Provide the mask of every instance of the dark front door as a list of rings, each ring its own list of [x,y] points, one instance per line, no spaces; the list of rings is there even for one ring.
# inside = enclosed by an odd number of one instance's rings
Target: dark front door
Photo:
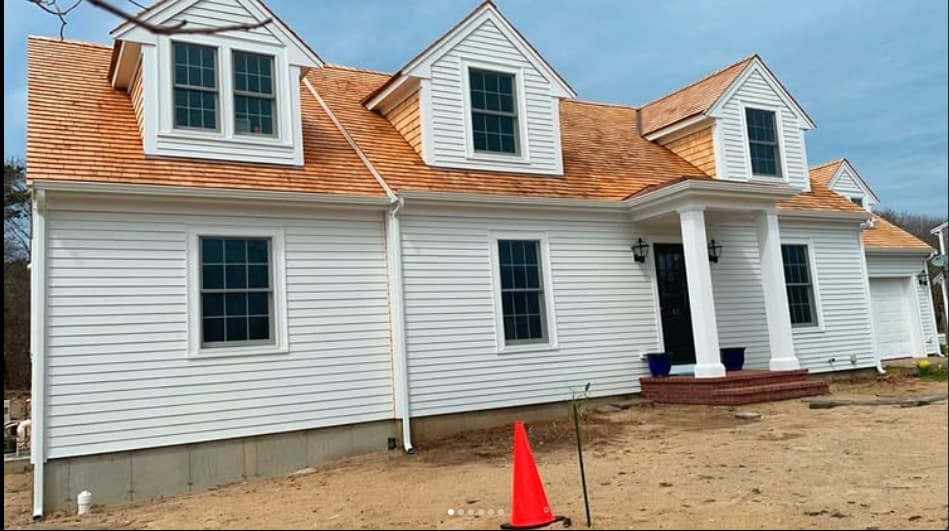
[[[695,350],[688,294],[683,248],[681,244],[654,244],[654,250],[661,318],[665,351],[670,353],[674,365],[695,363]]]

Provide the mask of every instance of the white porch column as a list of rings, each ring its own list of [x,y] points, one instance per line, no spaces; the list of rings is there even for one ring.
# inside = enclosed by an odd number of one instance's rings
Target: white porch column
[[[697,207],[679,210],[682,239],[685,260],[688,291],[696,356],[696,362],[694,373],[697,378],[704,378],[725,376],[726,371],[720,360],[719,342],[708,253],[704,209]]]
[[[794,351],[791,322],[784,273],[778,218],[774,211],[764,211],[756,216],[756,226],[761,266],[761,274],[771,356],[769,368],[774,371],[799,369],[800,365]]]

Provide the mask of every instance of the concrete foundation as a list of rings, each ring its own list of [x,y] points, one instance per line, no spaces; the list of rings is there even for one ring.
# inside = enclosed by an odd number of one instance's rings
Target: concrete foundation
[[[388,440],[399,436],[398,422],[393,421],[377,422],[167,447],[50,460],[46,463],[44,511],[48,514],[59,510],[76,511],[76,494],[84,490],[92,491],[94,505],[104,505],[146,500],[256,478],[283,475],[337,458],[388,450]]]

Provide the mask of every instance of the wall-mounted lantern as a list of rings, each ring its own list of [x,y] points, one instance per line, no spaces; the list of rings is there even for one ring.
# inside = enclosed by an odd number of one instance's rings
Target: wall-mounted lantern
[[[722,245],[714,240],[713,238],[708,244],[708,253],[709,261],[713,263],[718,263],[722,250]]]
[[[642,239],[643,238],[638,238],[635,244],[631,246],[635,261],[639,263],[644,263],[648,257],[649,249],[649,244]]]
[[[928,273],[924,270],[917,275],[917,279],[920,286],[927,286],[929,283],[929,277]]]

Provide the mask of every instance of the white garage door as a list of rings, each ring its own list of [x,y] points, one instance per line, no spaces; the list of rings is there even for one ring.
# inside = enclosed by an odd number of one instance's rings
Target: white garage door
[[[914,352],[914,328],[918,323],[918,319],[911,310],[916,307],[912,304],[908,288],[909,280],[904,278],[875,278],[870,280],[873,314],[878,356],[883,359],[911,356]]]

